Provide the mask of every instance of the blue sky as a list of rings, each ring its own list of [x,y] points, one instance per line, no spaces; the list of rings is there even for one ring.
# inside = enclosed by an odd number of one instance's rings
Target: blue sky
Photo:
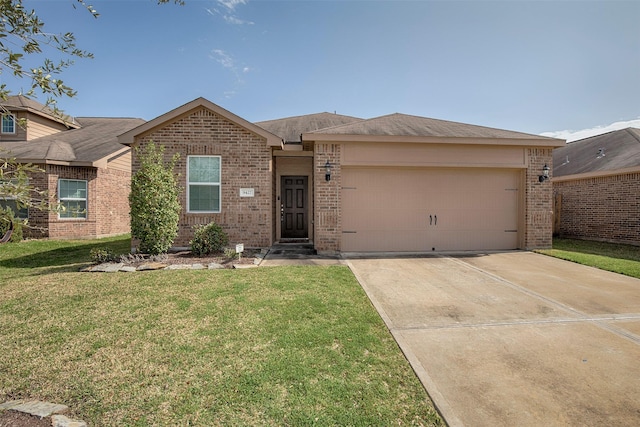
[[[640,126],[640,1],[523,0],[483,1],[332,1],[186,0],[186,5],[158,5],[152,0],[89,0],[101,15],[95,19],[73,0],[24,0],[27,7],[35,8],[50,33],[73,32],[80,48],[93,52],[96,58],[78,60],[62,79],[79,92],[75,99],[61,99],[58,106],[73,116],[119,116],[151,119],[201,96],[252,122],[326,111],[367,118],[396,112],[533,133],[567,137],[568,131],[607,130],[611,124]]]

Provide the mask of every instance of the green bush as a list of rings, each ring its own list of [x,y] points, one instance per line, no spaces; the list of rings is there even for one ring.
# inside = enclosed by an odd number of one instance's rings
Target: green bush
[[[178,198],[180,190],[173,170],[178,157],[177,153],[169,162],[164,162],[164,147],[156,145],[151,141],[144,149],[136,148],[136,154],[141,167],[132,175],[131,192],[129,198],[131,213],[131,232],[133,237],[140,240],[138,252],[154,255],[166,253],[171,246],[178,233],[178,224],[181,207]]]
[[[19,219],[16,219],[13,210],[7,207],[8,208],[2,209],[0,207],[0,237],[1,239],[8,230],[10,226],[10,221],[13,221],[14,228],[9,242],[15,243],[23,240],[23,221]]]
[[[197,256],[201,256],[209,254],[222,252],[228,243],[228,236],[218,224],[212,222],[206,226],[200,225],[194,227],[194,237],[190,242],[192,253]]]
[[[118,257],[108,248],[93,248],[90,252],[91,259],[95,263],[103,263],[116,261]]]

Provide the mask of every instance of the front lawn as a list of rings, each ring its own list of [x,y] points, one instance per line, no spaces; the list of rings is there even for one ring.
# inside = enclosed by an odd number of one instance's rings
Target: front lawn
[[[97,241],[36,241],[0,245],[0,402],[20,398],[32,398],[69,405],[74,418],[81,418],[93,426],[170,425],[442,425],[422,386],[348,267],[277,267],[231,270],[190,270],[123,273],[81,273],[77,270],[88,263],[91,247],[111,247],[114,252],[126,252],[129,239],[117,238]]]
[[[586,265],[622,274],[633,277],[640,278],[640,247],[635,246],[583,240],[554,238],[553,243],[553,248],[548,250],[540,250],[536,252],[544,254]]]

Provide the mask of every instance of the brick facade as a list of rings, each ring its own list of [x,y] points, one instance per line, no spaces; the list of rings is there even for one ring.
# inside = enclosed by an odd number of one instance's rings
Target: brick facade
[[[41,210],[33,208],[29,210],[29,226],[25,231],[26,236],[34,238],[96,238],[124,234],[130,231],[129,207],[128,198],[130,190],[131,173],[127,171],[115,170],[107,168],[77,167],[54,165],[39,165],[46,173],[31,174],[30,182],[34,187],[48,192],[51,203],[57,203],[58,189],[58,179],[87,180],[87,218],[59,218],[58,212]]]
[[[341,250],[342,227],[341,218],[341,166],[340,162],[342,144],[331,144],[319,143],[314,146],[314,181],[315,185],[314,192],[315,201],[314,224],[315,224],[314,239],[315,248],[320,253],[333,253]],[[325,173],[325,165],[328,160],[331,165],[331,180],[326,182]]]
[[[214,222],[218,224],[228,233],[231,245],[242,243],[247,247],[269,247],[273,241],[273,182],[271,149],[266,144],[266,140],[216,113],[205,108],[200,108],[135,139],[134,147],[140,147],[152,141],[165,147],[165,158],[168,162],[175,153],[180,154],[175,169],[179,184],[182,188],[179,201],[183,208],[180,214],[178,235],[173,244],[174,247],[188,247],[193,235],[194,225],[204,225]],[[187,158],[191,155],[210,155],[221,156],[221,213],[188,213],[186,196]],[[255,197],[240,197],[240,188],[253,188]],[[134,173],[140,167],[134,150],[132,165]]]
[[[550,248],[552,245],[553,223],[553,187],[551,179],[540,183],[538,177],[542,174],[542,170],[545,164],[552,170],[552,149],[546,148],[527,148],[527,168],[525,176],[525,221],[524,248],[528,250],[533,249]]]
[[[557,228],[556,232],[562,237],[566,237],[640,245],[640,171],[633,172],[554,181],[553,186],[558,202],[556,210],[558,217]]]

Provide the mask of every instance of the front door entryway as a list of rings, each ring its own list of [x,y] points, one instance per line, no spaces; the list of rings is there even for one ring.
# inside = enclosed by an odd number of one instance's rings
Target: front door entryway
[[[281,239],[291,239],[308,238],[308,176],[281,176]]]

